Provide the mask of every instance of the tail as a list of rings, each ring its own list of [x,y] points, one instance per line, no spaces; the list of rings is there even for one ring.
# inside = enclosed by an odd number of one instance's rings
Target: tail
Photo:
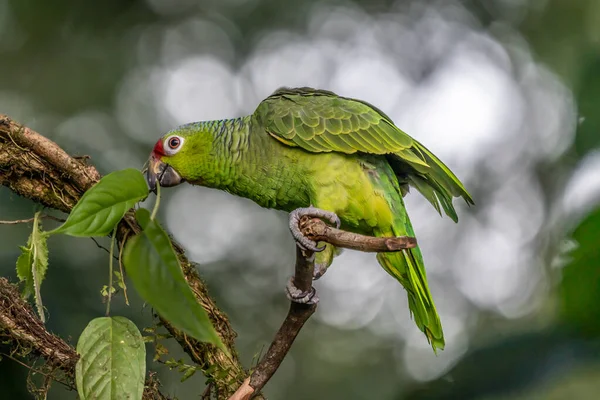
[[[445,345],[442,326],[428,286],[423,260],[420,249],[415,248],[393,253],[378,253],[377,258],[382,267],[402,284],[407,291],[409,308],[418,328],[423,331],[436,354],[438,349],[443,350]],[[408,218],[405,223],[398,221],[392,229],[392,232],[376,232],[377,236],[400,236],[407,235],[415,236]]]

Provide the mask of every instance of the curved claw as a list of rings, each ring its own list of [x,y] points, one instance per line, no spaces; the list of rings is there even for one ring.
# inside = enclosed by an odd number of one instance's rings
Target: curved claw
[[[319,252],[324,250],[326,246],[318,247],[316,242],[309,239],[303,235],[298,225],[301,218],[305,216],[324,219],[334,225],[339,229],[341,222],[339,218],[335,213],[310,206],[306,208],[299,208],[290,212],[289,227],[291,232],[297,244],[301,249],[315,252]]]
[[[337,216],[337,214],[333,213],[330,214],[334,217],[328,220],[334,225],[336,229],[340,229],[340,228],[342,225],[342,221],[340,221],[340,217]]]
[[[290,301],[302,304],[316,304],[320,301],[317,295],[314,287],[311,287],[311,290],[307,292],[302,291],[294,285],[293,277],[291,277],[286,285],[286,295]]]

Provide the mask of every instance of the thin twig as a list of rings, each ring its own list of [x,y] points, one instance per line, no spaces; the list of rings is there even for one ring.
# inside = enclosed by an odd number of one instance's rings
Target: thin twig
[[[28,223],[33,221],[35,219],[33,218],[28,218],[30,219],[15,220],[9,221],[11,220],[0,220],[0,224],[10,225],[17,224]]]
[[[229,400],[247,400],[260,391],[277,370],[290,349],[297,336],[305,323],[315,311],[318,305],[314,304],[302,304],[292,301],[287,315],[265,355],[259,363],[251,375]],[[303,292],[307,292],[311,290],[313,277],[314,265],[314,258],[312,252],[304,252],[297,246],[294,280],[294,286]]]
[[[324,241],[337,247],[356,250],[364,252],[393,252],[416,247],[417,243],[416,238],[407,236],[393,237],[375,237],[363,235],[334,228],[317,218],[312,218],[304,216],[300,220],[299,226],[305,236],[316,242]]]
[[[113,284],[113,266],[114,250],[114,246],[116,239],[116,232],[117,228],[116,225],[112,232],[111,239],[109,258],[109,280],[107,300],[106,313],[107,318],[110,314],[110,309],[112,296]]]
[[[302,304],[292,301],[286,318],[281,326],[263,359],[257,366],[250,378],[250,386],[258,393],[277,370],[282,362],[305,323],[316,310],[318,304]],[[312,253],[304,254],[303,251],[297,248],[294,284],[300,291],[307,292],[311,290],[314,267],[314,258]]]
[[[129,301],[127,293],[127,288],[124,277],[125,277],[123,268],[122,259],[122,255],[124,246],[128,236],[129,236],[129,232],[127,232],[121,241],[119,252],[118,259],[120,274],[120,278],[121,284],[123,288],[124,297],[126,305],[129,306]]]
[[[160,204],[161,194],[160,185],[160,184],[157,180],[156,185],[156,200],[154,205],[153,210],[151,214],[151,220],[154,220],[158,211]]]
[[[206,386],[205,390],[204,391],[201,396],[201,400],[210,400],[212,391],[212,382],[209,382]]]
[[[4,224],[7,225],[19,224],[33,222],[35,218],[36,217],[32,217],[32,218],[17,220],[0,220],[0,225]],[[40,217],[38,218],[45,219],[49,219],[60,222],[65,222],[65,220],[60,218],[55,217],[50,215],[47,215],[43,214],[45,215],[40,215]]]
[[[8,136],[13,144],[19,149],[23,151],[24,151],[28,150],[18,145],[14,140],[10,132],[8,132]],[[22,132],[23,128],[24,127],[20,127],[19,131],[18,133],[20,134]]]
[[[41,375],[44,375],[45,377],[49,377],[54,380],[71,390],[76,390],[76,387],[70,383],[62,380],[58,379],[50,374],[48,374],[25,363],[16,358],[9,354],[4,353],[0,353],[0,356],[8,358],[13,361],[30,370]]]
[[[97,247],[103,250],[110,255],[111,253],[109,249],[101,245],[94,237],[90,237],[91,240],[95,243]],[[118,259],[117,256],[111,255],[116,259]]]

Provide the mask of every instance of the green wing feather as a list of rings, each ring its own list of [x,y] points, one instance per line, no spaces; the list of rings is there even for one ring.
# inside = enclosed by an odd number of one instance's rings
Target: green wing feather
[[[440,214],[442,210],[456,222],[457,214],[452,203],[452,197],[461,197],[469,204],[474,204],[471,197],[457,177],[440,160],[421,144],[397,127],[385,113],[368,103],[359,100],[341,97],[330,91],[303,88],[293,89],[283,88],[276,91],[259,105],[254,115],[268,133],[278,140],[290,146],[297,146],[311,152],[339,152],[349,154],[358,152],[385,155],[401,182],[408,183],[419,191],[434,207]]]

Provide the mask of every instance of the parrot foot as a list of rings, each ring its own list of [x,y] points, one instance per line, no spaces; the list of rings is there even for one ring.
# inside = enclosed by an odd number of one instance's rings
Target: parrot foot
[[[291,277],[288,282],[286,286],[286,295],[290,301],[297,303],[304,304],[310,304],[308,305],[316,304],[320,301],[316,294],[316,290],[313,286],[309,291],[305,292],[297,288],[294,283],[294,277]]]
[[[337,228],[339,228],[341,224],[339,217],[335,213],[310,206],[307,208],[299,208],[290,212],[289,222],[289,226],[291,233],[297,244],[301,249],[316,252],[324,251],[325,247],[318,247],[316,242],[309,239],[303,235],[299,227],[300,219],[305,216],[327,220]]]

